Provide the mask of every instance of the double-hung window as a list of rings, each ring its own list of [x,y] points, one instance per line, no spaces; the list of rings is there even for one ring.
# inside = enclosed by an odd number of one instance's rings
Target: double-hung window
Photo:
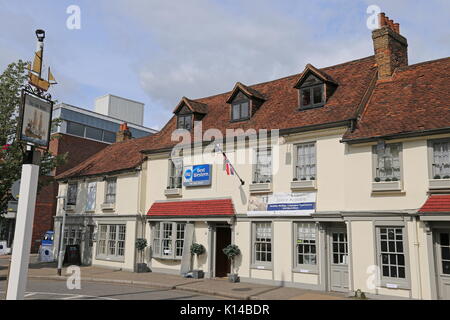
[[[76,183],[69,183],[68,187],[67,196],[67,205],[76,205],[78,189],[78,184]]]
[[[256,153],[256,163],[254,169],[254,183],[268,183],[272,181],[272,156],[271,149],[259,149]]]
[[[271,222],[257,222],[253,224],[253,264],[257,267],[270,267],[272,264],[272,226]]]
[[[296,145],[296,153],[297,157],[295,167],[295,177],[299,180],[314,180],[316,177],[316,156],[315,143],[308,143],[304,144]]]
[[[296,223],[296,241],[295,245],[296,251],[296,267],[299,271],[306,272],[317,271],[317,228],[315,223],[312,222],[308,223]]]
[[[183,162],[181,158],[172,158],[174,159],[169,159],[169,180],[168,185],[169,189],[177,188],[181,188],[182,186],[182,178],[183,166]]]
[[[249,108],[249,102],[247,99],[246,101],[238,102],[234,102],[232,105],[232,120],[234,121],[245,120],[249,118],[249,113],[250,115]]]
[[[430,144],[432,144],[432,178],[437,179],[450,179],[450,140],[441,140],[439,141],[434,141]]]
[[[67,225],[64,230],[63,239],[63,246],[64,248],[67,244],[68,245],[80,244],[82,239],[82,230],[80,226],[72,225]]]
[[[381,275],[381,280],[383,285],[394,286],[407,283],[406,251],[405,244],[405,230],[403,227],[395,226],[381,226],[377,228],[377,235],[379,263]]]
[[[380,181],[396,181],[401,180],[401,168],[400,164],[401,148],[401,143],[393,143],[395,144],[390,144],[374,146],[375,153],[376,157],[375,179],[380,179]]]
[[[106,181],[106,186],[105,203],[112,204],[114,204],[116,201],[116,190],[117,178],[108,178]]]
[[[156,222],[152,229],[153,230],[152,241],[153,247],[152,249],[153,257],[169,259],[181,259],[183,254],[183,250],[185,233],[185,223],[172,222]]]
[[[96,182],[92,182],[92,181],[87,184],[87,194],[86,207],[86,211],[91,211],[95,210],[96,194]]]
[[[101,259],[112,260],[123,260],[125,255],[126,225],[122,224],[99,224],[99,234],[97,246],[97,258]]]

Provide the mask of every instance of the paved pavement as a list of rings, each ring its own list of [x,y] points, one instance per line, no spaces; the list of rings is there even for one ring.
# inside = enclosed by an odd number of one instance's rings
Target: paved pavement
[[[214,296],[205,295],[179,290],[144,287],[134,285],[102,283],[94,282],[81,282],[81,288],[69,290],[64,281],[50,280],[39,280],[29,279],[25,296],[25,300],[225,300],[225,298]],[[0,281],[0,299],[4,297],[5,293],[6,281]]]
[[[81,280],[85,282],[105,283],[133,287],[147,287],[161,290],[161,294],[170,290],[184,291],[192,293],[197,293],[203,297],[210,296],[215,296],[243,300],[327,300],[346,299],[346,295],[339,293],[331,293],[293,288],[271,286],[255,283],[232,283],[225,279],[200,279],[184,278],[178,275],[165,274],[152,272],[146,273],[137,273],[89,266],[81,267]],[[29,279],[36,280],[64,280],[64,284],[68,276],[63,268],[63,276],[56,276],[56,263],[36,263],[34,257],[30,259]],[[9,262],[9,258],[4,256],[0,257],[0,281],[5,280],[7,273],[7,266]],[[98,296],[86,290],[85,295]]]

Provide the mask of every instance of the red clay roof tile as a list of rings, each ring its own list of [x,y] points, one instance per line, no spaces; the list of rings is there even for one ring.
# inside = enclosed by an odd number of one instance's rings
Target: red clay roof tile
[[[431,195],[427,200],[424,205],[420,208],[419,212],[421,213],[432,212],[446,212],[450,213],[450,195]]]
[[[149,210],[148,209],[147,215],[152,216],[231,216],[235,214],[234,206],[231,199],[215,199],[213,200],[200,200],[178,201],[174,201],[154,202]]]

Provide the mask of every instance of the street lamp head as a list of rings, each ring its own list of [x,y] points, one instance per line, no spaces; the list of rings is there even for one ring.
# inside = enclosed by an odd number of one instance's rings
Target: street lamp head
[[[38,39],[38,41],[43,42],[43,41],[45,37],[45,31],[41,29],[37,29],[36,32],[35,32]]]

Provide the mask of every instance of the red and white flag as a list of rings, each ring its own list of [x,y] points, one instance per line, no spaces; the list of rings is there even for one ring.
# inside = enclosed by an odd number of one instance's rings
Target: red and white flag
[[[228,159],[224,160],[226,161],[226,169],[227,175],[234,175],[234,170],[229,160]]]

